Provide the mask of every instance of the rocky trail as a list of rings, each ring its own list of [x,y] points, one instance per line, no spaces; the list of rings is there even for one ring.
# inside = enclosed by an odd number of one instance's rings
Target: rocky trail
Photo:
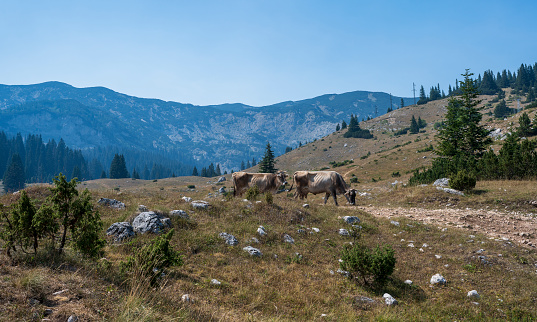
[[[455,227],[468,230],[474,233],[481,233],[495,238],[513,241],[525,247],[534,248],[537,246],[537,214],[531,213],[510,212],[506,213],[495,210],[477,209],[469,209],[471,208],[462,209],[451,208],[441,209],[405,208],[399,207],[391,208],[364,206],[356,207],[375,216],[395,219],[399,217],[404,217],[440,227]]]

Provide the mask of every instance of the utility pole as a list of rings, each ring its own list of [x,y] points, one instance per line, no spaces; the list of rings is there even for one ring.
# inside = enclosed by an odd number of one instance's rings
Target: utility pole
[[[416,99],[415,94],[416,90],[415,89],[415,85],[413,81],[413,87],[414,101],[414,105],[416,104],[416,100],[415,97]]]
[[[376,104],[375,107],[375,119],[378,115],[378,109]]]

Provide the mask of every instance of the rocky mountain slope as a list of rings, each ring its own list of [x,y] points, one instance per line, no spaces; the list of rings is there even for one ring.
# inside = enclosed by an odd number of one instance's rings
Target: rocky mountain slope
[[[261,158],[267,141],[271,143],[277,155],[282,154],[287,146],[296,147],[301,142],[312,141],[334,131],[336,124],[344,120],[348,122],[351,112],[360,119],[383,114],[390,106],[390,94],[359,91],[340,94],[329,94],[306,100],[284,102],[268,106],[256,107],[240,104],[229,104],[202,106],[128,96],[103,87],[77,88],[57,81],[32,85],[0,85],[0,129],[8,133],[41,134],[44,139],[64,139],[68,146],[83,149],[107,145],[148,150],[173,150],[190,151],[195,159],[204,164],[211,162],[220,163],[223,169],[237,168],[241,161]],[[392,108],[396,108],[401,98],[392,97]]]

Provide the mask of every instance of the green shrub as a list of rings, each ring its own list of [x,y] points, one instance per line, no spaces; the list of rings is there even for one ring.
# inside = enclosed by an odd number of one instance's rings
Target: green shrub
[[[272,205],[273,203],[273,196],[271,192],[269,191],[267,191],[264,195],[264,199],[267,204]]]
[[[195,189],[195,185],[188,185],[187,188],[190,189]]]
[[[399,177],[402,175],[398,172],[400,171],[395,171],[397,172],[393,171],[391,176],[394,177]]]
[[[457,174],[452,177],[449,182],[451,188],[456,190],[463,191],[467,191],[473,189],[476,185],[476,175],[469,173],[467,170],[463,169],[459,171],[458,170]]]
[[[170,247],[170,241],[174,233],[174,229],[172,229],[165,234],[156,238],[152,241],[141,248],[134,249],[134,255],[128,257],[126,262],[121,261],[120,267],[121,272],[128,275],[133,275],[134,278],[141,277],[150,279],[151,285],[155,285],[161,275],[166,268],[173,266],[181,266],[183,263],[183,259],[179,252]]]
[[[351,183],[359,183],[358,178],[356,177],[351,177],[350,180]]]
[[[393,273],[396,261],[394,254],[394,250],[389,245],[381,248],[378,246],[373,250],[359,243],[357,243],[352,246],[348,245],[344,248],[341,255],[342,261],[340,264],[341,269],[349,272],[351,278],[356,278],[361,277],[364,283],[368,285],[368,278],[373,278],[375,282],[380,285],[384,284],[392,273]]]
[[[253,185],[253,186],[248,188],[245,194],[245,198],[251,201],[256,199],[256,198],[260,193],[259,187],[257,185]]]

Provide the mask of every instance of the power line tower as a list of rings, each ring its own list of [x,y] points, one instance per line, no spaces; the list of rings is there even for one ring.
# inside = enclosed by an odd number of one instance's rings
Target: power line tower
[[[378,109],[376,104],[375,107],[375,119],[378,115]]]
[[[415,85],[413,81],[413,87],[414,101],[414,106],[416,103],[416,98],[415,94],[416,90],[415,89]]]

